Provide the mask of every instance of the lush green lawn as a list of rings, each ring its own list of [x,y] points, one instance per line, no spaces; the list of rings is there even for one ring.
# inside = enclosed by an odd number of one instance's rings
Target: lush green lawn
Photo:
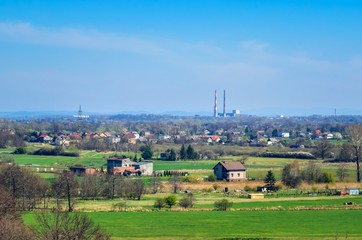
[[[153,161],[154,165],[154,170],[158,171],[163,170],[204,170],[202,169],[210,170],[216,165],[218,161],[214,160],[191,161],[165,161],[155,160],[157,161]]]
[[[236,196],[227,196],[221,193],[214,192],[210,193],[194,192],[194,196],[196,200],[193,210],[207,209],[212,210],[214,207],[214,202],[223,198],[224,198],[233,203],[232,208],[235,209],[251,210],[258,209],[282,209],[286,210],[297,209],[347,209],[356,208],[356,206],[345,206],[344,202],[353,202],[359,205],[362,205],[362,197],[358,196],[345,196],[301,197],[292,198],[288,197],[282,198],[270,198],[259,200],[253,200],[235,195]],[[75,210],[88,212],[99,211],[113,211],[112,205],[125,200],[117,199],[113,200],[78,200],[75,206]],[[156,194],[147,194],[143,195],[141,200],[127,200],[127,206],[130,211],[135,211],[147,209],[152,209],[156,198],[164,197],[170,195],[170,193],[160,193]],[[184,194],[176,194],[177,200],[179,200],[187,195],[183,193]]]
[[[360,221],[362,214],[362,210],[324,210],[322,211],[240,211],[218,212],[214,211],[192,212],[100,212],[88,213],[91,218],[103,227],[111,234],[113,239],[198,239],[253,238],[268,238],[281,239],[285,238],[294,239],[298,238],[309,239],[338,239],[345,239],[345,237],[358,239],[362,239],[362,229],[360,226]],[[26,224],[30,225],[34,224],[34,214],[25,214],[24,217]]]

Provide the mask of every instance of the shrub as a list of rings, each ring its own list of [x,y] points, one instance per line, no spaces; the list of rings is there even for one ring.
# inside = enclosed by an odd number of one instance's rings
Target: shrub
[[[312,154],[308,152],[266,152],[261,154],[261,157],[276,158],[287,158],[304,159],[316,159],[316,157]]]
[[[5,163],[14,163],[15,161],[14,157],[11,155],[4,155],[0,156],[0,164]]]
[[[207,181],[211,182],[215,182],[216,181],[216,177],[215,174],[211,174],[207,177]]]
[[[170,195],[164,198],[164,200],[166,205],[170,208],[175,205],[176,205],[177,201],[177,199],[175,195]]]
[[[195,199],[192,193],[189,193],[191,194],[187,194],[189,195],[184,197],[179,201],[179,206],[180,206],[186,209],[186,208],[193,207],[193,206]]]
[[[201,191],[205,193],[211,193],[213,190],[214,189],[210,187],[206,187],[201,190]]]
[[[79,152],[63,152],[65,151],[61,148],[63,147],[58,147],[54,148],[43,148],[39,149],[32,154],[34,155],[38,155],[55,156],[64,156],[79,157]]]
[[[186,176],[184,179],[185,182],[196,183],[200,183],[201,181],[200,179],[195,176],[189,175],[190,176]]]
[[[233,203],[228,201],[227,199],[224,199],[216,201],[214,203],[214,209],[218,211],[226,211],[230,209]]]
[[[13,153],[16,154],[26,154],[27,153],[27,149],[24,147],[18,147],[18,149],[17,147]]]
[[[216,191],[220,186],[216,183],[213,184],[213,189]]]
[[[115,211],[117,209],[119,211],[126,211],[127,209],[127,202],[125,201],[121,201],[123,202],[116,203],[112,205],[112,207]]]
[[[166,205],[165,199],[163,198],[156,198],[154,204],[154,208],[161,209],[165,207]]]
[[[328,172],[324,172],[322,176],[322,179],[324,183],[335,183],[335,179],[332,174],[333,173]]]

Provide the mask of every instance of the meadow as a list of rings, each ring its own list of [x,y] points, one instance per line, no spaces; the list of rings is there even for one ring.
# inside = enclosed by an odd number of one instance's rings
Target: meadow
[[[321,196],[315,197],[301,196],[293,198],[288,197],[278,198],[269,198],[257,200],[252,200],[239,195],[227,195],[219,192],[205,193],[194,191],[193,194],[196,200],[193,209],[187,209],[191,211],[206,210],[212,210],[214,207],[214,202],[221,199],[226,199],[233,203],[232,209],[237,210],[281,210],[320,209],[360,209],[360,205],[362,205],[362,197],[358,196]],[[82,199],[76,201],[75,210],[84,212],[105,211],[115,211],[113,205],[125,201],[120,199],[106,200],[80,200]],[[169,195],[169,193],[160,193],[156,194],[146,194],[142,196],[141,200],[127,200],[127,211],[149,211],[154,209],[153,205],[156,198],[165,197]],[[178,200],[187,195],[183,193],[178,193],[176,196]],[[356,204],[352,206],[345,206],[344,202],[352,202]],[[176,211],[182,211],[183,209],[177,206],[173,208]]]
[[[334,210],[312,211],[295,211],[285,210],[283,211],[229,211],[225,212],[211,211],[175,212],[171,211],[137,212],[97,212],[87,213],[94,221],[102,226],[108,233],[112,235],[112,239],[187,239],[260,239],[264,238],[271,239],[362,239],[362,229],[358,220],[361,218],[361,211],[357,210]],[[27,225],[36,225],[33,212],[23,215],[24,220]],[[328,219],[333,219],[333,221],[325,221]]]
[[[203,181],[208,175],[212,173],[212,169],[219,160],[227,160],[237,161],[242,159],[234,156],[223,156],[222,159],[216,160],[181,161],[168,161],[154,160],[154,171],[172,170],[187,171],[191,176],[195,176],[201,182],[182,182],[182,190],[192,191],[196,199],[194,208],[185,210],[178,207],[156,211],[153,206],[156,198],[164,197],[170,194],[170,184],[167,177],[162,178],[165,189],[162,193],[152,194],[144,194],[141,200],[128,200],[126,212],[121,212],[113,206],[125,200],[120,199],[108,200],[86,200],[78,199],[74,211],[85,212],[111,234],[113,239],[231,239],[259,239],[263,238],[278,239],[346,239],[362,239],[362,231],[357,220],[361,218],[362,196],[310,196],[306,195],[274,196],[267,196],[261,200],[252,200],[247,198],[247,194],[244,189],[263,185],[262,180],[265,176],[267,171],[271,169],[278,180],[280,179],[282,166],[296,160],[303,169],[310,161],[314,161],[321,164],[323,170],[331,172],[336,177],[337,163],[324,163],[320,160],[301,160],[294,159],[249,157],[245,164],[248,170],[248,177],[254,180],[230,183],[221,181],[217,182],[218,187],[217,191],[212,190],[215,183]],[[113,154],[108,152],[81,151],[79,157],[20,155],[12,155],[17,163],[37,173],[49,183],[54,179],[55,173],[74,165],[80,165],[99,168],[105,165],[107,157]],[[362,185],[353,183],[355,176],[355,163],[347,163],[349,177],[342,183],[321,184],[313,185],[302,185],[299,190],[316,188],[321,189],[326,187],[333,188],[358,187]],[[225,198],[234,203],[230,211],[224,212],[213,211],[214,201]],[[26,224],[34,225],[34,213],[23,213]],[[9,155],[14,149],[3,149],[0,155]],[[187,194],[179,192],[176,195],[179,200]],[[353,202],[354,206],[345,206],[344,202]],[[230,188],[230,193],[223,193],[225,187]],[[143,177],[147,185],[150,177]]]

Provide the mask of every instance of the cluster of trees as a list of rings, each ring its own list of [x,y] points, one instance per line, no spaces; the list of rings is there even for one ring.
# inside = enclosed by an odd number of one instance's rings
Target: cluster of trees
[[[11,194],[16,204],[16,208],[20,210],[31,210],[37,208],[46,206],[47,202],[46,200],[49,194],[48,187],[44,180],[38,176],[19,167],[12,164],[0,164],[0,186]]]
[[[188,172],[179,171],[175,170],[166,170],[163,172],[163,176],[187,176],[188,174]]]
[[[177,197],[174,195],[170,195],[163,198],[156,198],[154,204],[154,208],[161,209],[166,207],[171,208],[177,204]],[[183,197],[178,201],[178,205],[183,208],[188,209],[186,208],[191,208],[193,207],[196,200],[196,199],[192,193],[187,193],[187,195]]]
[[[196,160],[200,159],[200,154],[190,145],[186,148],[184,144],[182,144],[182,145],[179,152],[178,153],[173,149],[167,149],[164,154],[165,154],[166,161],[167,160],[171,161],[182,160]]]
[[[144,182],[140,178],[132,179],[121,176],[104,175],[100,176],[94,175],[89,176],[84,176],[81,181],[79,189],[80,193],[80,197],[83,199],[98,199],[96,198],[112,199],[116,197],[126,199],[124,200],[132,199],[136,200],[140,200],[145,191],[145,187]]]
[[[86,215],[77,213],[71,215],[58,209],[47,213],[36,213],[36,226],[30,229],[24,225],[19,210],[30,210],[40,206],[45,207],[48,194],[50,194],[50,190],[41,178],[35,175],[22,169],[17,166],[6,164],[0,164],[0,239],[5,240],[10,240],[17,239],[21,240],[50,239],[82,239],[97,240],[95,239],[107,240],[111,238],[107,234]],[[71,180],[63,182],[58,178],[55,184],[57,188],[52,190],[57,191],[58,196],[68,191],[62,191],[63,187],[62,184],[70,190],[74,186]]]
[[[200,158],[199,154],[196,150],[195,152],[194,148],[190,145],[189,144],[187,148],[185,148],[185,145],[182,145],[180,151],[180,159],[183,160],[189,159],[190,160],[196,160]]]
[[[13,197],[6,189],[1,186],[0,189],[0,239],[5,240],[19,239],[20,240],[30,240],[35,239],[30,229],[25,226],[23,222],[19,213],[17,212],[15,199]]]
[[[53,148],[47,147],[49,148],[41,148],[30,154],[36,155],[40,155],[55,156],[64,156],[79,157],[79,152],[69,152],[65,151],[64,147],[60,146]],[[25,152],[18,148],[17,148],[14,153],[18,153]]]
[[[316,163],[312,161],[310,161],[305,169],[301,170],[300,171],[299,165],[297,161],[295,161],[283,167],[282,172],[282,180],[283,184],[290,187],[295,188],[300,185],[301,182],[304,181],[310,183],[329,183],[334,182],[334,180],[331,173],[322,170],[320,166]]]
[[[15,147],[21,147],[25,146],[25,141],[24,143],[23,137],[20,132],[16,133],[6,132],[8,131],[0,131],[0,148]]]
[[[40,177],[18,166],[11,164],[0,164],[0,187],[11,193],[16,205],[16,209],[23,210],[27,210],[48,208],[49,199],[55,199],[58,207],[61,208],[65,199],[68,212],[72,211],[74,207],[77,198],[88,199],[98,199],[96,198],[111,199],[117,197],[125,199],[133,199],[140,200],[145,191],[145,187],[144,182],[140,179],[132,179],[121,176],[99,175],[85,176],[79,181],[75,175],[68,171],[64,171],[57,176],[53,182],[49,185]]]

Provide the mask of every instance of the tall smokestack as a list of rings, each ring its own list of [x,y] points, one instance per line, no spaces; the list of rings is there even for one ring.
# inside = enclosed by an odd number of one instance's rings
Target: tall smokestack
[[[226,115],[226,93],[224,89],[223,102],[223,116],[225,119]]]
[[[215,89],[215,93],[214,106],[214,117],[218,117],[217,106],[217,92]]]

